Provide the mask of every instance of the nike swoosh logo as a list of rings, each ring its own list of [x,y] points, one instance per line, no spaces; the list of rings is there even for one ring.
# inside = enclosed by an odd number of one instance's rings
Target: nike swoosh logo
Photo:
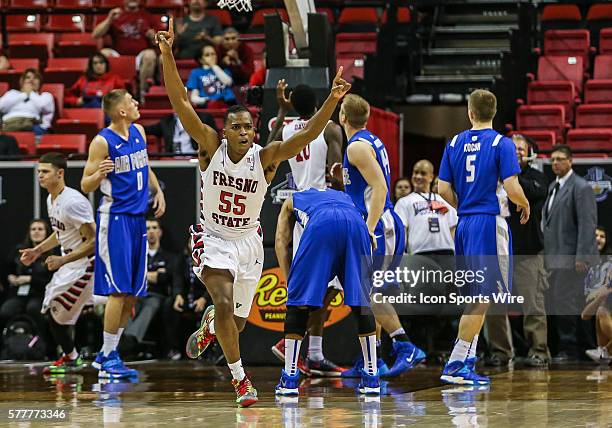
[[[408,357],[406,359],[408,363],[412,363],[413,360],[416,352],[416,349],[413,349],[412,354]]]
[[[378,239],[384,236],[382,235],[374,235],[375,238]]]
[[[120,149],[118,148],[122,147],[123,143],[122,143],[118,145],[115,145],[115,149]]]

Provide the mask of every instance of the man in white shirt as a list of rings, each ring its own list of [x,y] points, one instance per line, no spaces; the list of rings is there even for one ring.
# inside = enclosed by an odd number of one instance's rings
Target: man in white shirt
[[[430,190],[434,177],[434,166],[429,160],[420,160],[414,165],[412,176],[413,193],[402,198],[395,204],[395,209],[406,227],[407,253],[411,254],[454,255],[454,234],[458,219],[456,210],[451,206],[439,195]]]
[[[37,135],[45,134],[50,128],[55,110],[55,106],[53,96],[47,92],[39,93],[41,85],[41,76],[38,70],[30,68],[24,71],[20,79],[20,90],[10,90],[0,98],[0,112],[2,115],[2,131],[5,132],[33,131]]]

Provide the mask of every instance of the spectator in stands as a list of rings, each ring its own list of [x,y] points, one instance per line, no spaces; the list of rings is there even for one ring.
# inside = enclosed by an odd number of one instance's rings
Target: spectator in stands
[[[160,245],[162,230],[160,221],[154,217],[146,220],[148,246],[147,269],[147,296],[138,300],[135,317],[129,321],[124,331],[121,347],[125,347],[128,354],[135,350],[143,340],[154,318],[159,311],[165,299],[172,295],[172,292],[177,275],[175,274],[176,264],[176,255],[163,250]]]
[[[161,118],[159,122],[153,125],[145,126],[145,131],[146,135],[152,135],[163,139],[164,144],[163,149],[164,153],[185,154],[193,154],[197,153],[198,145],[196,141],[186,132],[176,113]],[[217,131],[216,125],[214,119],[210,114],[202,112],[196,112],[201,121]]]
[[[234,80],[234,84],[239,85],[247,84],[254,71],[254,54],[250,47],[245,44],[240,42],[238,31],[232,27],[228,27],[223,34],[223,40],[218,49],[218,57],[221,58],[221,65],[229,69]]]
[[[20,262],[20,250],[33,247],[43,241],[52,232],[49,225],[45,220],[35,219],[30,222],[27,235],[23,242],[16,247],[9,256],[7,270],[8,276],[5,282],[9,285],[7,299],[0,307],[0,333],[11,318],[20,314],[26,314],[33,318],[39,328],[44,329],[45,322],[40,312],[46,286],[52,276],[44,263],[49,254],[44,255],[27,267]]]
[[[454,235],[458,220],[456,210],[451,206],[439,195],[434,193],[430,190],[434,175],[434,166],[429,160],[420,160],[413,166],[412,182],[415,188],[413,192],[397,201],[395,208],[406,228],[406,252],[410,254],[431,255],[454,255]],[[399,183],[401,179],[396,182],[396,192]]]
[[[125,82],[121,77],[114,73],[110,72],[109,60],[101,53],[97,53],[92,55],[89,59],[86,73],[77,80],[67,92],[65,96],[65,105],[73,107],[96,108],[102,108],[102,97],[112,90],[125,88]]]
[[[249,87],[258,86],[262,86],[265,84],[266,72],[267,74],[266,56],[265,49],[263,53],[261,65],[254,71],[249,80]]]
[[[508,222],[512,235],[513,259],[513,294],[524,298],[523,308],[523,331],[528,347],[527,358],[524,363],[535,368],[547,365],[550,360],[550,353],[548,348],[546,310],[544,303],[544,295],[548,286],[541,253],[543,249],[542,232],[540,228],[542,208],[547,195],[548,181],[544,174],[530,166],[533,145],[524,136],[516,134],[512,137],[521,169],[518,179],[531,206],[531,216],[526,224],[520,224],[520,214],[516,209],[515,205],[509,202],[508,211],[509,215]],[[505,311],[507,306],[503,305],[500,312],[487,314],[485,325],[489,355],[485,361],[487,365],[498,366],[507,364],[514,356],[511,330]]]
[[[154,44],[154,36],[157,29],[157,23],[151,14],[140,9],[139,0],[125,0],[123,9],[118,7],[111,10],[106,19],[98,24],[91,33],[94,38],[101,38],[110,33],[112,40],[112,49],[106,48],[101,51],[106,56],[132,55],[136,56],[136,67],[138,71],[141,100],[146,91],[149,80],[154,79],[157,66],[157,52],[152,48]]]
[[[8,70],[10,68],[10,64],[8,60],[8,58],[5,51],[2,49],[0,49],[0,71]]]
[[[177,261],[177,271],[178,280],[174,282],[175,286],[172,299],[166,301],[164,307],[164,325],[166,329],[166,340],[169,351],[168,357],[175,360],[180,359],[181,355],[180,349],[182,349],[188,334],[194,329],[191,324],[186,335],[184,330],[180,328],[181,322],[181,317],[187,316],[192,324],[197,324],[198,324],[202,313],[211,302],[210,297],[198,278],[195,275],[192,268],[193,264],[192,257],[191,239],[189,239],[184,251]],[[177,332],[182,332],[182,334],[177,334]]]
[[[26,69],[20,78],[20,90],[10,90],[0,97],[0,113],[2,113],[2,131],[6,132],[25,131],[32,131],[38,135],[45,134],[50,129],[55,109],[54,97],[48,92],[39,93],[42,81],[40,73],[35,69]]]
[[[216,51],[213,45],[207,43],[202,48],[196,59],[202,66],[192,70],[187,81],[187,89],[191,91],[190,96],[191,102],[197,106],[209,108],[223,108],[236,103],[236,99],[231,87],[233,83],[232,74],[229,68],[222,69],[218,64]]]
[[[596,318],[595,324],[596,330],[597,348],[586,350],[586,355],[597,363],[607,364],[611,361],[612,352],[612,258],[606,230],[603,226],[596,227],[596,241],[600,257],[598,262],[589,269],[585,282],[585,292],[587,304],[582,314],[582,320],[589,320],[594,314]]]
[[[550,293],[549,310],[551,326],[551,347],[554,347],[557,362],[564,362],[578,358],[582,353],[579,348],[586,348],[590,337],[579,316],[584,306],[583,286],[588,264],[598,252],[594,238],[597,221],[597,206],[592,188],[584,179],[572,171],[572,153],[570,147],[562,144],[554,147],[551,154],[552,170],[556,177],[555,181],[549,185],[548,196],[544,204],[541,224],[544,240],[545,265],[549,272]]]
[[[412,185],[409,178],[405,177],[402,177],[397,179],[393,187],[392,198],[392,202],[395,203],[400,199],[408,195],[412,192]],[[429,189],[426,191],[429,192]]]
[[[198,55],[202,48],[207,42],[216,45],[221,44],[223,31],[219,20],[216,16],[206,15],[207,0],[190,0],[189,5],[189,14],[181,18],[177,19],[175,26],[175,45],[177,49],[177,58],[182,59],[191,59]]]

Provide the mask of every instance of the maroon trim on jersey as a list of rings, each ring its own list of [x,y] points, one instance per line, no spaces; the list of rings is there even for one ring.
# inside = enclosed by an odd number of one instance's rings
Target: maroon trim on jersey
[[[82,290],[77,289],[73,287],[72,287],[66,291],[77,297],[81,295],[82,291]]]
[[[72,305],[70,305],[62,300],[58,297],[57,297],[53,300],[59,303],[68,311],[69,311],[72,309]]]
[[[87,283],[81,281],[77,281],[74,283],[74,287],[75,286],[82,289],[83,287],[84,289],[87,285]]]
[[[68,301],[73,304],[77,302],[77,298],[74,297],[69,295],[69,294],[65,292],[61,294],[61,297],[65,298]]]

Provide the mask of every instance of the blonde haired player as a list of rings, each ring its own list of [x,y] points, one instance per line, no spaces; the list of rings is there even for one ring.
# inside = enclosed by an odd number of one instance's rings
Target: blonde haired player
[[[79,371],[84,365],[75,347],[74,338],[74,326],[84,306],[92,302],[93,286],[93,258],[96,228],[91,204],[79,191],[66,186],[64,177],[67,166],[65,158],[60,153],[47,153],[40,158],[38,166],[38,179],[41,187],[48,190],[47,208],[53,231],[48,238],[33,248],[21,250],[21,261],[28,266],[43,254],[58,246],[61,247],[62,256],[50,256],[44,261],[50,271],[56,271],[46,288],[41,312],[46,314],[52,335],[64,352],[59,359],[44,369],[44,374],[61,374]]]
[[[350,89],[350,85],[341,78],[342,68],[336,74],[330,96],[304,129],[285,142],[273,142],[263,148],[253,143],[255,130],[250,112],[243,106],[232,106],[226,111],[224,133],[226,141],[220,142],[216,131],[201,122],[192,107],[176,67],[172,52],[172,44],[174,40],[173,19],[169,19],[169,31],[158,32],[156,36],[162,55],[164,78],[171,103],[185,129],[198,144],[199,163],[206,195],[202,200],[202,222],[193,233],[195,272],[206,286],[215,306],[204,314],[201,328],[191,336],[187,353],[193,356],[201,353],[212,340],[217,336],[231,372],[238,404],[247,407],[257,402],[257,392],[244,372],[241,361],[238,337],[246,322],[263,266],[263,247],[259,217],[268,185],[273,178],[279,163],[297,155],[323,130],[341,97]]]

